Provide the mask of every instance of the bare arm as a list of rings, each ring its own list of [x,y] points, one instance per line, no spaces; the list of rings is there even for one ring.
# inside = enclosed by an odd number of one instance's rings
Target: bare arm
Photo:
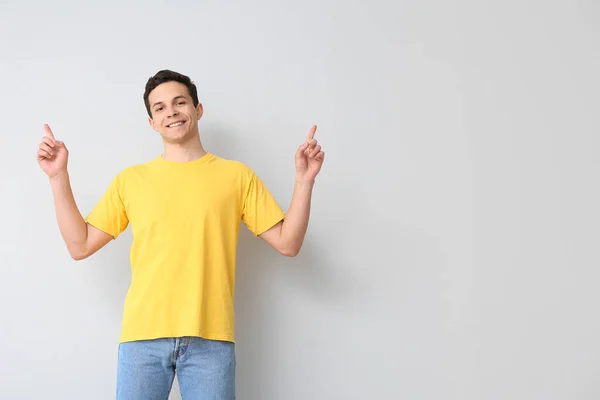
[[[293,257],[298,254],[302,246],[308,226],[312,193],[316,176],[319,172],[324,160],[324,154],[314,137],[316,126],[312,126],[305,143],[300,146],[296,154],[296,178],[291,205],[284,220],[259,236],[275,249],[285,256]]]
[[[63,142],[55,140],[54,136],[49,126],[45,125],[46,136],[43,137],[38,149],[37,158],[38,163],[44,172],[48,175],[52,189],[59,228],[64,241],[72,258],[76,260],[84,259],[97,251],[111,240],[112,236],[86,223],[75,202],[67,169],[68,151]]]
[[[50,179],[54,200],[57,220],[61,234],[71,256],[74,260],[81,260],[86,258],[93,254],[113,239],[112,236],[86,223],[76,204],[70,184],[68,172],[64,171],[51,178]]]
[[[297,181],[295,185],[291,204],[285,219],[263,233],[260,237],[282,254],[289,257],[293,257],[298,254],[302,246],[308,225],[310,213],[310,205],[314,181]]]

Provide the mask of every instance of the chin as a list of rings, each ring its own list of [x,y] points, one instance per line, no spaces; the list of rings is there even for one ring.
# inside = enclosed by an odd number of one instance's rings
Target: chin
[[[168,134],[170,135],[168,135],[163,133],[161,135],[164,141],[168,142],[173,144],[182,143],[188,140],[191,136],[189,132],[186,133],[177,135]]]

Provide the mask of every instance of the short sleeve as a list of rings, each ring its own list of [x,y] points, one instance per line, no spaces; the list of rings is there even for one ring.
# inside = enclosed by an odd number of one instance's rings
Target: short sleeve
[[[122,177],[120,173],[110,184],[107,190],[86,218],[86,222],[104,232],[111,235],[114,239],[121,234],[128,226],[129,220],[124,206],[122,194]]]
[[[266,231],[285,218],[285,214],[265,185],[255,173],[251,172],[248,188],[243,202],[242,219],[245,224],[254,235],[258,236]]]

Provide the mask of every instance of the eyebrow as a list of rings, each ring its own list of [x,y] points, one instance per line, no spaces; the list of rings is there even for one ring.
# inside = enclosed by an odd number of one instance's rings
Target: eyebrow
[[[171,100],[173,101],[181,98],[186,99],[186,96],[182,95],[180,95],[175,97]],[[153,109],[155,106],[163,103],[161,100],[160,102],[154,103],[152,106]]]

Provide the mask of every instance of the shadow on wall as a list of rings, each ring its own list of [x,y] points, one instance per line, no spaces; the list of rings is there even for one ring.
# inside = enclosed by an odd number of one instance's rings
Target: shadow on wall
[[[385,358],[394,359],[409,354],[411,360],[422,358],[422,362],[411,362],[420,371],[427,370],[431,363],[449,363],[447,326],[451,323],[452,272],[440,240],[439,224],[426,229],[416,224],[426,221],[409,208],[387,207],[380,196],[369,195],[366,187],[356,184],[356,178],[335,171],[343,171],[342,165],[324,170],[315,189],[310,225],[303,249],[298,257],[289,260],[279,255],[265,243],[242,228],[238,248],[236,295],[236,327],[239,350],[237,385],[245,399],[277,398],[288,384],[306,387],[307,392],[297,393],[295,398],[329,398],[325,394],[335,383],[326,384],[316,375],[330,368],[337,369],[348,348],[363,349],[365,341],[372,340],[368,327],[377,326],[382,344],[387,342]],[[303,333],[318,330],[332,334],[345,332],[340,342],[316,348],[314,338],[282,338],[280,332],[287,334],[299,325]],[[286,340],[294,350],[291,355],[297,358],[302,352],[297,346],[308,345],[311,358],[310,365],[299,366],[307,360],[288,361],[287,356],[274,355],[272,349],[282,349]],[[299,303],[309,303],[308,310],[318,310],[319,315],[289,315],[282,320],[281,299],[297,313]],[[357,350],[363,364],[374,365],[382,364],[379,356]],[[370,381],[375,391],[377,385],[386,386],[386,370],[378,374],[374,367]],[[293,364],[307,374],[303,377],[276,372]],[[344,363],[344,371],[355,369],[361,375],[361,364]],[[415,385],[420,375],[402,365]],[[444,381],[444,385],[451,389],[451,383]]]
[[[237,391],[247,399],[277,398],[278,389],[286,384],[273,381],[272,372],[285,367],[276,365],[285,357],[274,354],[271,349],[282,348],[272,342],[286,342],[279,332],[289,332],[295,326],[301,326],[303,330],[315,330],[315,321],[320,321],[328,316],[342,315],[347,316],[368,306],[371,288],[361,280],[360,271],[368,269],[368,265],[360,266],[364,262],[360,254],[369,253],[356,245],[365,232],[356,228],[356,219],[349,219],[347,215],[354,215],[365,207],[362,197],[352,193],[355,187],[341,184],[331,185],[324,170],[315,189],[308,232],[301,253],[296,258],[287,258],[280,255],[261,239],[253,236],[246,228],[242,226],[238,247],[236,291],[236,327],[238,348]],[[309,312],[287,317],[281,322],[281,308],[277,305],[288,297],[293,300],[286,302],[295,308],[289,312],[298,313],[298,305],[302,303],[310,304],[309,309],[316,307],[321,315],[317,318]],[[332,331],[337,323],[335,316],[325,323],[331,326],[319,326],[324,331]],[[330,362],[331,358],[324,351],[320,361]],[[301,338],[290,338],[289,343],[297,343]],[[301,380],[297,375],[289,380]],[[282,329],[282,323],[289,325]]]

